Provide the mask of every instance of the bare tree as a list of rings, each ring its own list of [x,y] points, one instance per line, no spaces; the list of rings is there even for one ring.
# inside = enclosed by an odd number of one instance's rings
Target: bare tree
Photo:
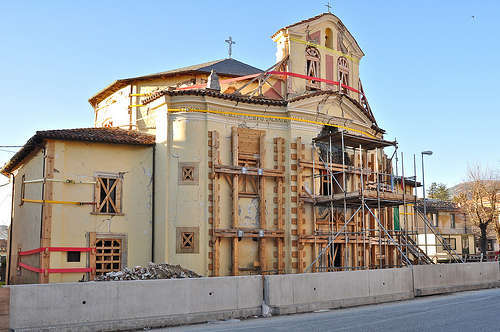
[[[465,212],[472,222],[479,234],[480,242],[480,249],[484,256],[487,251],[487,237],[488,233],[495,231],[497,238],[500,243],[500,224],[499,220],[500,204],[500,182],[498,176],[494,173],[486,169],[482,169],[479,165],[468,169],[468,178],[461,191],[455,199],[460,206]]]

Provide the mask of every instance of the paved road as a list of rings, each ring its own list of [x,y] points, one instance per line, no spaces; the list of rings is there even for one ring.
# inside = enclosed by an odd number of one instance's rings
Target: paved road
[[[258,330],[273,331],[324,331],[328,330],[343,331],[481,331],[500,331],[500,289],[490,289],[488,290],[474,291],[437,296],[424,297],[406,301],[311,313],[243,320],[234,320],[186,326],[160,330],[181,332],[190,331],[254,331]]]

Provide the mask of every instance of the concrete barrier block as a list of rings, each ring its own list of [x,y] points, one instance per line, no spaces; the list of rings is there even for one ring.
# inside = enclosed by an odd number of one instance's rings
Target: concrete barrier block
[[[274,306],[283,306],[290,305],[294,304],[293,291],[293,280],[292,275],[275,275],[273,276],[265,276],[264,286],[265,288],[265,301],[267,305]]]
[[[236,277],[237,301],[237,308],[240,309],[254,308],[261,305],[263,302],[264,293],[263,288],[263,276],[254,276],[252,277]]]
[[[244,317],[260,314],[263,295],[262,276],[249,276],[247,277],[235,277],[134,281],[100,282],[10,286],[11,292],[11,312],[10,327],[17,330],[34,330],[44,327],[56,327],[60,329],[84,328],[91,329],[96,326],[101,330],[131,329],[145,327],[156,327],[200,322],[211,320]]]
[[[413,266],[414,286],[414,291],[416,296],[420,296],[444,293],[476,289],[495,287],[500,286],[500,271],[497,262],[486,262],[482,263],[447,264],[427,265]]]
[[[387,270],[373,270],[338,272],[316,273],[276,276],[266,276],[265,282],[266,302],[273,310],[273,314],[286,314],[313,311],[321,309],[345,307],[404,299],[413,297],[413,287],[411,269],[389,269]]]

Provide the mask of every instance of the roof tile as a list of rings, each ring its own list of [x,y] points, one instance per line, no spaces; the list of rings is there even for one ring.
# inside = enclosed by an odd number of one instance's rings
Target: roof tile
[[[0,171],[2,174],[6,175],[13,171],[28,155],[42,145],[45,139],[49,139],[75,141],[115,144],[138,145],[153,145],[155,142],[155,136],[135,131],[127,130],[116,128],[78,128],[76,129],[63,129],[57,130],[37,131],[27,142],[10,160]]]

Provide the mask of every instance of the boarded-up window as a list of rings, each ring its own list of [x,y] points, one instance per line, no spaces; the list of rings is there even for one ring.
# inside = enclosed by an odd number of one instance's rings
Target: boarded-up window
[[[122,239],[114,238],[98,238],[96,241],[96,262],[95,267],[96,271],[96,275],[101,275],[110,272],[116,271],[120,271],[122,267]]]
[[[308,46],[306,49],[306,75],[308,76],[320,78],[320,54],[318,50],[314,47]],[[313,80],[308,80],[306,83],[306,87],[313,89],[320,89],[321,86],[319,81]]]
[[[349,65],[347,59],[341,56],[338,60],[338,79],[341,85],[343,85],[344,87],[341,88],[341,91],[347,95],[349,91],[345,86],[349,86]]]
[[[199,164],[196,162],[180,162],[179,165],[179,174],[178,183],[184,185],[197,185],[199,182]]]
[[[262,164],[260,160],[260,155],[261,141],[264,137],[264,131],[245,128],[237,128],[237,140],[238,144],[237,148],[238,154],[237,158],[239,162],[239,166],[252,167],[261,167],[262,169]]]
[[[122,192],[122,179],[118,175],[114,176],[107,175],[105,176],[98,175],[96,178],[96,190],[95,188],[96,198],[95,213],[106,214],[121,214],[122,212],[121,200]]]
[[[199,253],[199,227],[176,227],[176,253]]]

